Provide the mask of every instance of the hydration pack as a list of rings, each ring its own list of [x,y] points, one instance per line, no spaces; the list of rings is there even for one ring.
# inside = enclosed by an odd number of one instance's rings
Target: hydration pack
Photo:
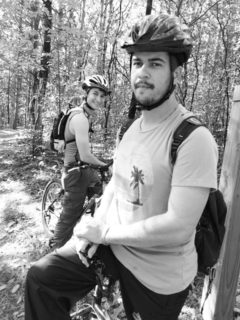
[[[220,190],[214,190],[210,192],[206,205],[196,228],[195,244],[198,257],[198,271],[204,273],[205,275],[209,275],[212,269],[218,260],[225,233],[225,220],[227,211],[227,207],[222,194]],[[196,117],[192,116],[182,121],[182,122],[175,131],[173,137],[173,141],[171,149],[171,157],[172,163],[174,166],[177,156],[177,149],[186,138],[198,127],[203,125]]]
[[[61,153],[64,151],[66,144],[67,144],[76,140],[72,139],[68,141],[65,141],[65,139],[64,134],[67,121],[70,115],[72,110],[70,109],[66,112],[61,111],[55,119],[54,117],[53,125],[50,137],[50,146],[51,150]]]

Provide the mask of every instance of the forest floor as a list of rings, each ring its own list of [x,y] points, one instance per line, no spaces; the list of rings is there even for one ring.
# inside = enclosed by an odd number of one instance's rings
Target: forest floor
[[[47,244],[49,239],[44,233],[41,220],[41,200],[43,189],[47,182],[55,173],[54,166],[56,166],[56,157],[47,155],[36,158],[31,157],[30,152],[30,143],[26,131],[23,129],[13,130],[8,129],[4,130],[0,130],[0,262],[0,320],[24,320],[24,283],[27,271],[32,264],[49,251]],[[182,310],[179,320],[203,320],[199,311],[203,281],[203,277],[197,276],[194,282],[193,288]],[[240,300],[237,295],[235,312],[240,304]],[[232,319],[239,319],[236,312]],[[239,294],[240,290],[236,292]]]

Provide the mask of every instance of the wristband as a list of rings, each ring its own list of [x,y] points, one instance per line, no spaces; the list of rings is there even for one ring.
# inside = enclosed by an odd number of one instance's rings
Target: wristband
[[[110,228],[110,226],[108,225],[106,225],[104,231],[103,230],[102,243],[104,245],[108,245],[108,243],[106,239],[107,234]]]

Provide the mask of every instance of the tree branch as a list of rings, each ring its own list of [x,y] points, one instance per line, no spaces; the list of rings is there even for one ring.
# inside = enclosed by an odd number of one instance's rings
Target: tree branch
[[[192,20],[188,25],[189,27],[193,25],[199,20],[212,8],[221,1],[223,0],[219,0],[217,1],[203,12],[203,14],[202,14],[198,17]]]

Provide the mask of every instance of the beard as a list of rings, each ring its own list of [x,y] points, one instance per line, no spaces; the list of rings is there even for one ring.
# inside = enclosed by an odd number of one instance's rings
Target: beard
[[[137,81],[134,85],[134,92],[136,99],[142,106],[146,106],[147,107],[151,105],[155,102],[153,97],[149,96],[149,93],[140,92],[143,90],[143,91],[146,90],[154,90],[154,85],[149,83],[145,81]],[[142,87],[143,85],[143,89],[141,89]],[[145,86],[145,90],[144,88]]]
[[[146,92],[141,92],[141,89],[139,89],[135,88],[134,92],[136,100],[137,100],[139,104],[146,107],[150,106],[156,102],[156,98],[155,100],[154,97],[150,94],[152,93]]]
[[[137,102],[141,105],[136,105],[138,106],[136,107],[140,106],[138,107],[141,108],[141,106],[147,107],[153,105],[155,102],[155,100],[151,98],[143,97],[142,98],[135,95],[136,97]]]

